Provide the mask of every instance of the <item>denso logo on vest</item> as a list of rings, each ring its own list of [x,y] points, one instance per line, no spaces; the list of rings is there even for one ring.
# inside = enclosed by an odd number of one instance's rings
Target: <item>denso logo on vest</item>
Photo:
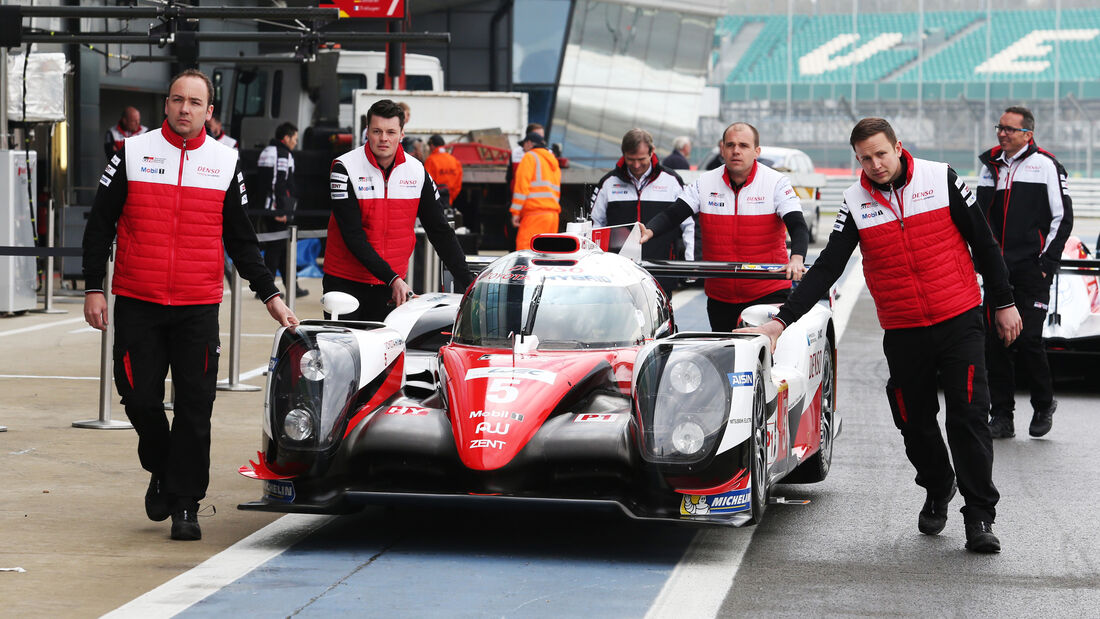
[[[209,176],[217,176],[222,172],[218,169],[200,165],[196,167],[196,173]]]
[[[922,191],[912,193],[910,200],[917,201],[928,199],[934,197],[934,190],[929,189]]]
[[[761,204],[765,202],[765,196],[748,196],[745,201],[750,204]]]
[[[399,179],[399,185],[406,186],[417,186],[417,180],[413,179]]]

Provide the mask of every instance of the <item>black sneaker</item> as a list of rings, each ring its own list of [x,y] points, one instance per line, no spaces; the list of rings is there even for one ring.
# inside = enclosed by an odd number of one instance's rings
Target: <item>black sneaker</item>
[[[176,540],[200,540],[202,536],[200,527],[197,520],[197,508],[184,508],[171,514],[172,519],[171,534],[171,539]]]
[[[965,527],[966,541],[965,548],[973,552],[980,553],[1000,553],[1001,547],[999,539],[993,534],[991,522],[977,521],[965,523]]]
[[[993,439],[1012,438],[1015,436],[1013,419],[1005,416],[993,416],[988,424]]]
[[[1050,406],[1044,410],[1036,410],[1033,415],[1029,428],[1029,434],[1033,437],[1041,437],[1047,434],[1052,428],[1052,417],[1057,408],[1057,400],[1052,400]]]
[[[951,487],[947,494],[940,497],[934,497],[930,490],[918,518],[918,530],[924,535],[938,535],[945,527],[948,516],[948,507],[950,502],[954,497],[957,491],[957,485],[953,480]]]
[[[145,507],[147,516],[150,520],[158,522],[166,520],[171,514],[171,509],[169,505],[170,499],[162,493],[162,480],[154,474],[151,478],[145,497]]]
[[[299,287],[299,288],[296,289],[296,297],[300,298],[303,297],[307,296],[310,294],[309,290],[305,289]]]

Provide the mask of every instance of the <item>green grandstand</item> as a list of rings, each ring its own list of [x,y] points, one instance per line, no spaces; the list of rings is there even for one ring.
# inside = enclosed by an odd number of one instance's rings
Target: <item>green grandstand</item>
[[[1086,100],[1100,97],[1100,8],[1053,11],[943,11],[919,13],[832,14],[819,16],[793,15],[726,16],[717,20],[714,49],[731,48],[739,51],[738,58],[723,58],[729,71],[711,78],[721,88],[723,101],[786,100],[788,83],[793,98],[804,100],[847,98],[889,100],[930,99],[985,98],[988,84],[990,98],[1049,98],[1069,93]]]

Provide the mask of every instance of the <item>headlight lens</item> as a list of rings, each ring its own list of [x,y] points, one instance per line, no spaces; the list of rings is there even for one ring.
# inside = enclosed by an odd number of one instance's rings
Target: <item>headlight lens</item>
[[[677,424],[673,430],[671,438],[674,449],[682,454],[689,456],[694,455],[700,451],[704,445],[705,434],[703,429],[695,420],[686,420]]]
[[[302,376],[308,380],[315,381],[322,380],[327,376],[322,361],[322,356],[320,350],[312,349],[305,352],[300,359],[300,369]]]
[[[690,394],[695,392],[701,384],[703,379],[703,375],[702,371],[696,363],[690,360],[681,360],[672,365],[668,372],[669,381],[672,387],[677,391],[684,394]]]
[[[287,436],[293,440],[300,441],[309,438],[313,435],[313,416],[306,410],[299,408],[295,408],[288,413],[284,420],[283,428]]]
[[[698,345],[679,343],[659,343],[642,355],[642,360],[637,363],[634,395],[643,457],[650,462],[695,465],[707,459],[720,439],[727,420],[730,403],[730,387],[724,375],[734,364],[734,344],[723,341]]]

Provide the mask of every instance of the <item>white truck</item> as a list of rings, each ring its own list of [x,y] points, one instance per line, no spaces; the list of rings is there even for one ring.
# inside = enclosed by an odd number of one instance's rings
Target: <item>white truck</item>
[[[370,106],[380,99],[390,99],[408,104],[410,108],[410,121],[404,128],[405,134],[425,139],[432,134],[439,134],[448,142],[452,142],[474,131],[479,141],[503,148],[519,143],[528,122],[527,117],[528,94],[519,92],[442,91],[354,90],[352,112],[356,122],[356,144],[362,144],[362,124]],[[503,141],[488,139],[498,131]]]

